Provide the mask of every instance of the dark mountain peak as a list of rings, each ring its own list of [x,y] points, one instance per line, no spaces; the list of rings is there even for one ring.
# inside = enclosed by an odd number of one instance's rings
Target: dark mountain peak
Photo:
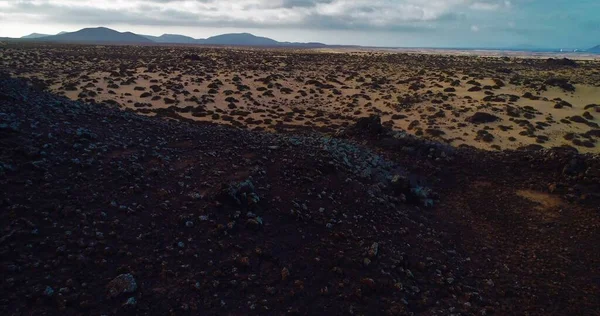
[[[257,36],[249,33],[229,33],[210,37],[202,42],[206,44],[223,45],[237,45],[260,46],[277,46],[281,44],[279,42],[269,38]]]
[[[160,37],[188,37],[188,36],[177,34],[165,33],[159,36]]]
[[[118,31],[105,27],[99,26],[101,27],[94,27],[84,28],[78,31],[72,32],[68,32],[68,33],[87,32],[112,32],[119,33]]]
[[[241,37],[258,38],[266,38],[264,37],[257,36],[255,35],[250,33],[244,32],[240,33],[229,33],[213,36],[214,37]]]
[[[189,44],[193,44],[198,42],[199,41],[191,37],[177,34],[163,34],[157,37],[155,36],[144,36],[158,43],[176,43]]]
[[[118,43],[127,44],[150,43],[173,44],[197,44],[239,46],[282,46],[305,47],[323,47],[328,45],[320,43],[315,43],[279,42],[270,38],[259,36],[246,32],[222,34],[210,37],[206,39],[196,39],[185,35],[165,33],[159,36],[147,35],[141,35],[130,32],[121,32],[105,27],[100,26],[96,27],[84,28],[74,32],[62,32],[56,35],[48,35],[35,33],[22,38],[27,39],[33,39],[45,41],[66,42],[101,43]]]
[[[85,28],[75,32],[65,33],[53,36],[44,37],[42,40],[64,42],[84,42],[107,43],[152,43],[153,41],[142,36],[129,32],[124,32],[122,33],[112,29],[104,27],[95,27],[91,28]]]
[[[41,38],[43,37],[52,36],[49,34],[31,33],[31,34],[24,36],[23,36],[20,38],[27,39]]]

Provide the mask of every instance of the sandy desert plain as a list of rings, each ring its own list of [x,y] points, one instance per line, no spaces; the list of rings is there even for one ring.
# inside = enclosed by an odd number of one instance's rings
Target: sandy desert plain
[[[298,49],[220,48],[173,46],[94,46],[39,44],[15,44],[0,51],[0,69],[14,76],[32,79],[54,93],[63,94],[71,99],[106,103],[147,115],[158,115],[180,120],[188,119],[262,130],[289,130],[310,128],[333,134],[353,123],[358,118],[378,114],[385,126],[457,146],[470,146],[490,150],[568,146],[584,153],[600,152],[597,142],[600,137],[600,61],[584,54],[581,60],[513,53],[508,57],[488,53],[484,58],[472,52],[417,50],[402,51],[354,49]]]

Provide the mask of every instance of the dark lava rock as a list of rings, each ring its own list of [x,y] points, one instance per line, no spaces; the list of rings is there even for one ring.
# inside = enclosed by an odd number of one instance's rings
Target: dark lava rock
[[[550,58],[546,60],[546,64],[552,66],[558,66],[571,67],[575,68],[580,66],[579,65],[576,61],[566,58],[558,59]]]
[[[556,109],[560,109],[565,107],[569,107],[572,108],[572,104],[570,104],[570,103],[563,100],[561,100],[561,101],[555,104],[554,108]]]
[[[533,100],[538,100],[541,98],[538,96],[533,95],[531,92],[527,92],[525,93],[524,93],[522,97],[525,98]]]
[[[562,173],[568,175],[574,175],[582,172],[585,171],[586,167],[585,161],[581,159],[577,158],[572,158],[564,167]]]
[[[125,293],[134,293],[137,289],[137,284],[133,276],[133,275],[129,274],[122,274],[114,279],[107,285],[108,295],[109,298],[113,298]]]
[[[476,141],[477,140],[481,140],[488,143],[493,142],[495,138],[492,134],[485,130],[479,130],[477,133]]]
[[[582,116],[587,119],[590,120],[594,120],[594,116],[593,115],[592,116],[590,112],[586,111],[587,112],[584,112]]]
[[[573,116],[569,118],[572,122],[587,124],[588,122],[587,120],[580,116]]]
[[[522,151],[539,151],[544,149],[545,148],[541,145],[537,144],[529,144],[531,145],[522,146],[517,149],[517,150]]]
[[[195,54],[188,54],[184,55],[184,57],[185,60],[198,61],[202,60],[202,59],[199,55]]]
[[[480,124],[487,123],[495,122],[499,120],[502,120],[497,116],[489,113],[481,112],[476,112],[474,115],[466,119],[466,121],[476,124]]]
[[[566,91],[572,92],[576,90],[575,86],[574,86],[570,83],[568,79],[560,78],[551,78],[543,82],[547,85],[558,87]]]
[[[425,132],[435,137],[439,137],[446,134],[443,130],[437,129],[426,129]]]
[[[358,119],[352,129],[359,131],[364,131],[370,134],[380,134],[385,129],[382,125],[380,116],[376,115],[371,115],[371,116]]]

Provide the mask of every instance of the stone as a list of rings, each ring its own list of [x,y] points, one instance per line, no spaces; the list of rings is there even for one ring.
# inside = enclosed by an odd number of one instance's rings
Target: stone
[[[371,115],[371,116],[358,119],[355,125],[354,124],[354,129],[358,130],[362,130],[367,132],[371,134],[378,134],[382,132],[383,131],[383,127],[381,123],[381,119],[379,116],[375,115]]]
[[[376,286],[376,285],[375,281],[371,278],[364,278],[362,279],[361,280],[361,284],[366,288],[371,289],[369,290],[374,290]]]
[[[288,280],[286,279],[289,277],[290,273],[288,269],[289,268],[284,267],[281,271],[282,281]]]
[[[376,242],[374,242],[371,246],[368,252],[369,257],[372,258],[377,256],[379,248],[379,244]]]
[[[253,218],[246,220],[246,227],[253,230],[258,230],[260,227],[260,223],[255,219],[251,219]]]
[[[126,274],[122,274],[118,276],[114,279],[107,285],[108,295],[109,298],[113,298],[118,296],[124,293],[134,293],[137,289],[137,284],[132,274],[128,273]]]
[[[239,257],[236,261],[238,266],[242,268],[246,268],[250,266],[250,261],[248,257]]]
[[[497,116],[489,113],[481,112],[477,112],[472,116],[468,118],[467,117],[467,121],[475,124],[479,124],[495,122],[495,121],[502,120]]]
[[[135,306],[137,303],[137,301],[135,297],[132,297],[128,298],[126,302],[122,305],[128,307]]]
[[[45,296],[49,297],[53,296],[54,292],[55,291],[51,288],[53,287],[47,286],[44,291],[43,294]]]
[[[371,264],[371,260],[368,258],[364,258],[363,263],[364,266],[367,267]]]

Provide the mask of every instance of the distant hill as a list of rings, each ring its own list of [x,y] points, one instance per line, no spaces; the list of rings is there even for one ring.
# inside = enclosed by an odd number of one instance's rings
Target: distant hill
[[[348,47],[351,45],[328,45],[323,43],[317,42],[300,43],[298,42],[279,42],[280,47],[281,46],[285,46],[306,47],[314,48],[323,47]]]
[[[592,48],[588,49],[588,52],[596,53],[600,53],[600,45],[596,46]]]
[[[225,45],[234,46],[238,45],[245,46],[291,46],[314,47],[323,47],[328,45],[321,43],[303,43],[281,42],[265,37],[256,36],[249,33],[231,33],[214,36],[204,39],[196,39],[186,36],[174,34],[164,34],[158,37],[145,35],[145,37],[150,39],[157,43],[168,43],[191,44],[220,45]]]
[[[264,37],[260,37],[247,33],[234,33],[230,34],[224,34],[211,37],[204,39],[196,39],[187,36],[175,34],[164,34],[160,36],[141,35],[157,43],[169,43],[192,44],[222,45],[236,45],[259,46],[278,46],[280,43],[272,39]]]
[[[248,33],[234,33],[230,34],[226,34],[210,37],[204,40],[200,40],[200,43],[204,44],[217,45],[236,45],[259,46],[275,46],[279,45],[279,42],[269,38],[256,36]]]
[[[60,42],[106,43],[141,44],[155,43],[188,44],[222,45],[235,46],[260,46],[283,47],[287,46],[300,47],[326,47],[326,44],[313,42],[309,43],[281,42],[265,37],[256,36],[249,33],[234,33],[218,35],[204,39],[195,39],[191,37],[177,34],[164,34],[160,36],[144,35],[140,35],[129,32],[120,32],[104,27],[99,27],[95,28],[85,28],[75,32],[62,32],[56,35],[50,35],[34,33],[21,38],[27,40],[38,40]]]
[[[231,33],[210,37],[203,40],[198,40],[198,43],[202,44],[215,45],[229,45],[258,46],[286,46],[309,47],[323,47],[327,46],[326,44],[313,42],[313,43],[280,42],[269,38],[257,36],[249,33]]]
[[[46,37],[53,36],[53,34],[47,34],[33,33],[28,35],[20,37],[20,39],[35,39],[42,38]],[[55,35],[57,35],[66,34],[67,32],[62,31]]]
[[[123,33],[104,27],[99,27],[97,28],[85,28],[75,32],[65,33],[57,35],[39,38],[40,40],[58,42],[76,42],[99,43],[153,43],[154,41],[142,36],[129,32],[123,32]]]
[[[32,39],[45,37],[52,36],[49,34],[43,34],[37,33],[33,33],[25,36],[20,37],[23,39]]]
[[[157,43],[172,43],[193,44],[197,44],[199,40],[187,36],[175,34],[163,34],[163,35],[156,37],[158,36],[142,35],[142,36],[147,38]]]

